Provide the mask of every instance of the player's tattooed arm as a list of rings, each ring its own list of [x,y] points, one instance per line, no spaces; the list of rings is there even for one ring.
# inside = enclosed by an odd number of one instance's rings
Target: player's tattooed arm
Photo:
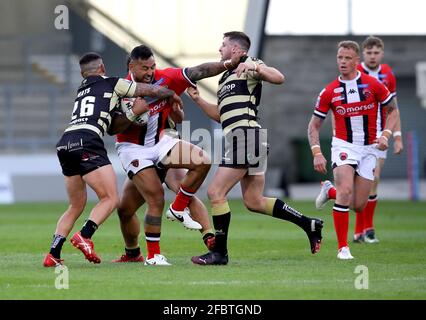
[[[181,99],[174,91],[158,85],[147,84],[141,83],[136,83],[136,88],[133,97],[145,97],[145,96],[158,98],[161,99],[168,99],[170,104],[173,105],[174,103],[178,104],[180,108],[183,108],[183,103]]]
[[[309,123],[308,128],[308,137],[310,146],[320,145],[320,141],[319,136],[320,129],[324,120],[318,117],[313,115]]]
[[[210,62],[204,63],[194,67],[190,67],[186,69],[186,73],[188,77],[189,77],[191,81],[195,82],[202,79],[215,76],[227,70],[235,69],[239,64],[242,56],[243,56],[247,53],[244,51],[239,51],[234,53],[231,59],[225,61],[217,62]]]
[[[395,99],[392,99],[385,107],[384,105],[384,109],[386,116],[386,128],[394,129],[397,126],[399,118],[399,113],[397,105]]]
[[[157,85],[138,83],[137,82],[135,92],[133,96],[134,97],[142,97],[147,96],[160,98],[161,99],[173,97],[174,93],[175,92],[171,90]]]
[[[188,77],[189,77],[191,81],[195,82],[202,79],[215,76],[227,70],[225,66],[224,62],[208,62],[194,67],[190,67],[186,69],[186,73]]]

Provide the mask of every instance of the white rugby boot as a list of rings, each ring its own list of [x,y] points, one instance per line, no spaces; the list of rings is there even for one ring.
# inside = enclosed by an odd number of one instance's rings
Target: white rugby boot
[[[185,228],[192,230],[201,230],[202,226],[197,222],[193,220],[191,216],[188,208],[186,208],[182,211],[177,211],[173,209],[171,204],[169,208],[166,212],[166,218],[172,221],[179,221],[183,224]]]
[[[320,192],[315,201],[315,205],[317,210],[321,210],[325,205],[329,199],[328,196],[328,191],[333,187],[334,187],[330,180],[326,180],[322,182],[322,184]]]

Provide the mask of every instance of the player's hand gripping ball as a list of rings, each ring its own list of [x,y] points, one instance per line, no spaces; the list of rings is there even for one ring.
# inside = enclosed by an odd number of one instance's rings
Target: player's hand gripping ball
[[[135,103],[135,98],[122,98],[121,101],[121,109],[127,116],[131,121],[138,125],[142,126],[147,124],[149,116],[149,111],[150,113],[148,106],[147,107],[148,110],[144,112],[140,115],[129,115],[132,113],[131,111],[133,107],[134,101]]]

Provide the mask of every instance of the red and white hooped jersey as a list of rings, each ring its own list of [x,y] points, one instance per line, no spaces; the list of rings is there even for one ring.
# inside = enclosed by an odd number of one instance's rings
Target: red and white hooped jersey
[[[393,94],[382,84],[375,78],[365,74],[358,72],[354,80],[343,80],[339,77],[329,84],[320,93],[315,108],[314,115],[324,119],[331,108],[335,121],[335,137],[357,145],[369,145],[373,143],[380,131],[378,127],[378,108],[385,106],[393,99]]]
[[[116,135],[116,140],[118,143],[123,142],[128,142],[146,146],[154,146],[159,140],[163,131],[170,128],[174,129],[174,125],[173,121],[169,120],[169,115],[172,111],[172,107],[168,102],[166,98],[162,100],[158,100],[150,104],[150,111],[148,121],[146,125],[142,127],[134,124],[132,124],[123,132]],[[196,86],[189,78],[186,73],[186,69],[178,68],[167,68],[165,69],[156,69],[154,75],[153,81],[159,85],[165,87],[174,91],[177,95],[181,95],[189,86]],[[127,79],[132,80],[132,76],[129,72]]]

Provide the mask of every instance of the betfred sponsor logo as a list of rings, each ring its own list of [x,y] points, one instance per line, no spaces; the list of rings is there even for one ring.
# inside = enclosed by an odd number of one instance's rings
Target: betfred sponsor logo
[[[340,115],[346,115],[355,114],[370,110],[374,108],[375,107],[375,103],[371,103],[367,105],[356,106],[352,106],[346,107],[340,106],[336,108],[336,112]]]

